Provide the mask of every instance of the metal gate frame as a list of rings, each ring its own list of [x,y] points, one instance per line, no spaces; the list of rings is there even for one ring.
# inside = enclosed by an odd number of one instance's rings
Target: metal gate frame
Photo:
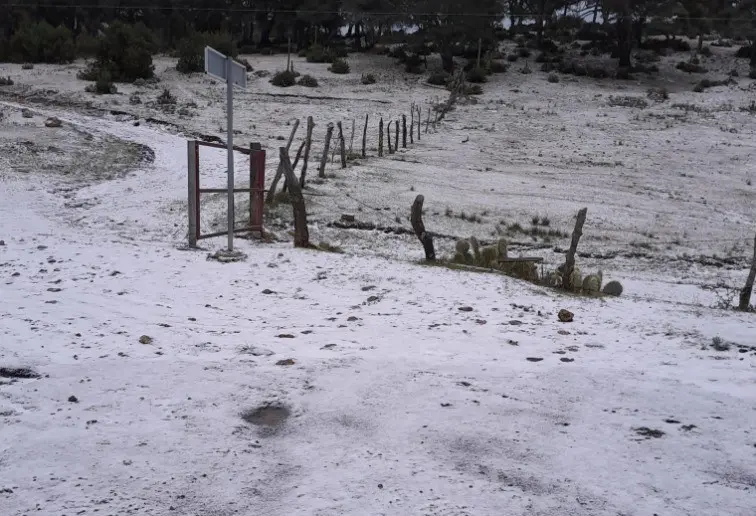
[[[199,240],[220,236],[228,234],[228,230],[214,233],[201,234],[200,223],[200,198],[202,194],[228,193],[226,188],[201,188],[199,159],[201,146],[222,149],[226,149],[225,145],[190,139],[187,143],[188,153],[188,242],[190,247],[196,248]],[[249,149],[242,147],[234,146],[234,151],[250,156],[250,188],[234,188],[234,193],[250,193],[250,223],[245,227],[233,229],[234,233],[245,232],[258,232],[263,236],[263,215],[265,187],[265,163],[266,153],[262,148],[260,143],[252,143]]]

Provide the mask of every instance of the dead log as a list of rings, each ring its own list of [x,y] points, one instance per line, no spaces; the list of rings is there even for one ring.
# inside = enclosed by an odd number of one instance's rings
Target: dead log
[[[424,199],[424,195],[418,195],[415,200],[411,208],[411,215],[410,219],[413,230],[423,246],[426,258],[426,261],[435,261],[436,259],[435,251],[432,237],[426,230],[422,218],[422,214]]]
[[[280,147],[280,157],[281,167],[286,178],[290,186],[290,195],[293,211],[295,236],[294,237],[294,246],[307,248],[310,247],[307,220],[306,207],[304,198],[285,147]]]
[[[578,244],[582,234],[582,229],[586,219],[587,212],[587,208],[583,208],[578,213],[577,219],[572,236],[571,244],[566,256],[565,264],[562,275],[562,285],[565,290],[573,290],[572,279],[572,275],[575,265],[575,256]]]
[[[402,115],[402,148],[406,148],[407,146],[407,122],[406,115]]]
[[[325,178],[325,168],[327,163],[328,157],[328,153],[330,148],[330,144],[334,128],[334,124],[329,123],[327,127],[327,131],[326,135],[324,151],[322,156],[319,170],[318,175],[321,178]]]
[[[304,155],[304,159],[299,181],[302,188],[304,188],[307,169],[308,167],[310,153],[312,142],[312,136],[313,130],[315,125],[312,116],[308,116],[307,123],[307,130],[306,143]]]
[[[739,310],[746,311],[750,308],[750,301],[753,291],[754,281],[756,278],[756,236],[754,239],[754,255],[749,274],[745,285],[740,294],[739,301]]]
[[[362,147],[362,158],[366,158],[366,143],[368,126],[369,114],[366,114],[365,123],[363,132]]]
[[[384,136],[383,133],[384,123],[382,118],[381,117],[379,124],[379,134],[378,155],[379,157],[383,157],[383,140]]]
[[[340,121],[337,123],[339,131],[340,149],[341,165],[342,170],[347,167],[346,157],[345,142],[343,132],[342,122]]]

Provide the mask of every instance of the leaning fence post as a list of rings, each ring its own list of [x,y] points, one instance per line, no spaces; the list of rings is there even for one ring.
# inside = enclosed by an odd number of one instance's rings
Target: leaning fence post
[[[384,124],[383,118],[380,118],[379,127],[379,134],[378,151],[378,155],[379,157],[383,157],[383,152]]]
[[[575,265],[575,256],[578,244],[582,234],[582,229],[586,219],[587,212],[587,208],[584,208],[579,211],[573,233],[570,247],[567,254],[563,274],[562,283],[564,290],[572,290],[574,286],[572,284],[572,275]]]
[[[368,125],[369,114],[366,114],[365,123],[363,132],[362,147],[362,158],[366,158],[366,144]]]
[[[343,132],[342,122],[340,121],[337,123],[339,131],[340,148],[341,162],[341,168],[343,169],[347,167],[346,156],[345,146],[345,142]]]
[[[325,168],[327,163],[330,144],[334,127],[333,123],[329,123],[327,127],[327,131],[326,135],[324,151],[321,160],[320,167],[318,175],[321,178],[325,178]]]
[[[406,115],[402,115],[402,147],[405,148],[407,147],[407,122]]]
[[[744,311],[748,311],[750,304],[750,299],[753,291],[754,281],[756,278],[756,236],[754,239],[754,253],[750,271],[745,285],[740,294],[739,303],[739,310]]]

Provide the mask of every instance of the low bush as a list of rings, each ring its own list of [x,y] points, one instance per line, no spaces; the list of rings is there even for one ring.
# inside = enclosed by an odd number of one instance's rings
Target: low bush
[[[99,94],[113,94],[117,93],[117,89],[112,80],[110,73],[106,70],[101,70],[94,84],[88,85],[85,89],[87,92]]]
[[[449,81],[451,77],[447,72],[440,70],[434,72],[430,74],[427,81],[429,84],[441,86],[445,86]]]
[[[152,34],[143,23],[130,25],[119,22],[113,22],[105,31],[98,49],[95,61],[91,62],[86,70],[78,74],[79,78],[86,80],[98,80],[102,72],[108,72],[114,82],[133,82],[138,79],[151,79],[154,74],[154,67],[152,63],[152,55],[156,50],[156,45]]]
[[[281,87],[288,87],[296,85],[296,78],[295,74],[291,71],[280,71],[276,72],[270,81],[274,86]]]
[[[96,56],[102,40],[98,37],[93,36],[86,32],[82,32],[77,36],[75,41],[76,53],[77,57],[92,58]]]
[[[644,99],[640,97],[626,96],[610,96],[608,100],[608,105],[614,107],[626,107],[644,109],[648,107],[648,102]]]
[[[663,102],[669,99],[669,93],[667,89],[663,87],[658,88],[652,88],[648,89],[647,94],[647,98],[656,102]]]
[[[729,78],[725,80],[718,80],[704,79],[700,81],[696,85],[692,91],[699,93],[713,87],[729,85],[733,79]]]
[[[177,51],[178,61],[176,67],[177,71],[184,74],[204,72],[204,52],[205,42],[200,34],[193,34],[177,42]]]
[[[509,69],[506,64],[496,60],[492,60],[488,65],[488,69],[489,73],[493,74],[504,73]]]
[[[711,48],[708,46],[704,46],[699,53],[704,56],[707,57],[711,57],[713,54]]]
[[[375,75],[371,73],[366,73],[368,74],[363,74],[361,78],[361,83],[364,85],[369,85],[374,84],[378,81],[377,80]]]
[[[464,94],[468,95],[479,95],[483,93],[483,90],[480,84],[470,84],[465,86]]]
[[[527,48],[523,47],[519,47],[521,48],[518,48],[518,56],[521,58],[529,58],[532,54],[531,50]]]
[[[157,104],[162,106],[169,105],[174,105],[178,102],[175,96],[173,96],[169,89],[165,88],[162,93],[158,96],[157,100]]]
[[[0,86],[10,86],[14,85],[14,81],[9,77],[4,77],[0,76]]]
[[[517,61],[519,57],[518,54],[509,54],[507,57],[507,61],[511,62],[515,62]]]
[[[550,83],[559,83],[560,80],[558,76],[554,73],[550,73],[547,78],[547,81]]]
[[[335,57],[334,53],[328,49],[324,48],[322,45],[316,44],[307,49],[305,54],[307,62],[314,63],[331,63],[334,61]]]
[[[484,83],[488,80],[485,71],[481,68],[475,68],[467,72],[467,78],[468,82],[478,84]]]
[[[347,61],[340,59],[335,59],[329,69],[332,73],[339,74],[348,74],[350,71],[350,67]]]
[[[756,68],[751,68],[748,76],[751,79],[756,79]]]
[[[676,66],[677,69],[688,73],[707,73],[707,69],[699,64],[696,64],[692,62],[688,62],[680,61]]]
[[[754,50],[752,46],[741,46],[736,52],[734,57],[739,58],[750,59]]]
[[[299,80],[297,84],[301,86],[314,88],[320,86],[316,78],[307,74],[302,76]]]
[[[404,62],[405,66],[405,72],[413,74],[418,74],[422,73],[423,58],[417,54],[411,53],[406,55]]]

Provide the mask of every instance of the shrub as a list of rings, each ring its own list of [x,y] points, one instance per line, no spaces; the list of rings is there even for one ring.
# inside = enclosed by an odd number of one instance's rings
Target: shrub
[[[350,67],[347,61],[340,59],[335,59],[329,69],[332,73],[339,74],[348,74],[350,71]]]
[[[659,88],[650,88],[647,92],[647,97],[652,100],[657,102],[661,102],[665,101],[669,99],[669,91],[664,87]]]
[[[84,91],[99,94],[113,94],[117,93],[117,89],[112,80],[110,73],[106,70],[102,70],[97,77],[95,83],[87,86]]]
[[[478,84],[470,84],[465,86],[464,94],[469,95],[479,95],[483,93],[483,91],[482,87]]]
[[[9,77],[4,77],[0,76],[0,86],[10,86],[14,85],[14,84],[13,80]]]
[[[704,67],[698,64],[695,64],[691,62],[687,62],[681,61],[676,66],[677,69],[688,73],[707,73],[708,70]]]
[[[371,73],[366,73],[368,74],[363,74],[361,78],[361,81],[363,85],[369,85],[374,84],[378,81],[377,80],[375,75]]]
[[[752,102],[748,105],[743,107],[742,106],[740,110],[751,114],[756,114],[756,101],[750,101]]]
[[[725,86],[729,84],[732,79],[728,78],[727,80],[718,80],[704,79],[697,83],[693,90],[695,92],[699,93],[705,91],[706,89],[718,86]]]
[[[445,86],[450,79],[450,74],[444,71],[440,70],[438,71],[432,72],[427,81],[429,84],[441,86]]]
[[[492,60],[488,65],[488,72],[491,74],[505,73],[508,69],[508,66],[500,61]]]
[[[113,82],[133,82],[138,79],[151,79],[154,74],[154,67],[152,63],[152,54],[156,48],[153,36],[144,24],[127,25],[121,22],[116,22],[107,28],[97,52],[96,60],[89,65],[88,69],[79,74],[79,78],[96,81],[102,71],[106,71],[111,75]]]
[[[551,83],[559,83],[560,80],[558,76],[554,73],[550,73],[547,78],[548,82]]]
[[[317,79],[310,75],[304,75],[299,79],[298,84],[298,85],[306,87],[318,87],[319,85]]]
[[[708,46],[706,46],[701,49],[700,54],[706,57],[711,57],[712,55],[712,51],[710,47]]]
[[[254,71],[254,69],[247,59],[245,58],[238,58],[238,56],[236,60],[241,64],[244,65],[246,72],[250,73]]]
[[[323,47],[323,46],[317,44],[311,46],[306,52],[306,61],[313,63],[329,63],[333,62],[334,58],[333,53]]]
[[[205,43],[201,35],[197,34],[193,34],[179,41],[177,47],[178,61],[176,67],[177,71],[184,74],[204,72],[204,49]]]
[[[296,78],[295,74],[291,71],[280,71],[275,73],[270,81],[274,86],[283,87],[288,87],[296,85]]]
[[[43,21],[38,23],[26,25],[15,32],[10,41],[10,54],[14,61],[19,62],[42,63],[53,63],[60,64],[72,62],[75,58],[76,50],[71,31],[64,26],[54,27],[47,22]]]
[[[405,67],[405,72],[413,74],[418,74],[422,73],[422,68],[423,60],[420,55],[412,53],[407,55],[404,61]]]
[[[176,97],[172,95],[169,89],[165,88],[161,94],[157,99],[157,104],[162,106],[171,105],[175,105],[177,102]]]
[[[481,68],[474,68],[467,73],[467,80],[471,83],[477,83],[475,84],[486,83],[487,79],[485,71]]]
[[[518,60],[519,56],[516,54],[509,54],[507,57],[507,61],[511,62],[515,62]]]
[[[532,73],[532,69],[530,67],[528,62],[526,60],[525,65],[521,70],[520,68],[520,73],[525,74],[530,74]]]
[[[86,32],[82,32],[77,37],[75,41],[76,53],[77,57],[91,58],[95,57],[101,43],[100,38],[93,36]]]
[[[752,46],[741,46],[736,52],[734,57],[739,58],[750,59],[753,51]]]
[[[756,68],[751,68],[749,72],[749,73],[748,77],[752,79],[756,79]]]
[[[22,70],[32,70],[34,69],[34,65],[31,63],[24,63],[22,66]]]
[[[644,99],[640,97],[626,96],[610,96],[608,100],[608,105],[615,107],[625,107],[638,108],[643,109],[648,107],[648,102]]]
[[[522,58],[528,58],[532,55],[530,49],[524,47],[520,47],[519,49],[518,47],[518,56]]]
[[[601,79],[607,78],[611,76],[609,71],[599,66],[585,66],[585,75],[586,75],[592,78]],[[576,75],[578,75],[578,69],[577,65],[575,69],[576,71]]]

